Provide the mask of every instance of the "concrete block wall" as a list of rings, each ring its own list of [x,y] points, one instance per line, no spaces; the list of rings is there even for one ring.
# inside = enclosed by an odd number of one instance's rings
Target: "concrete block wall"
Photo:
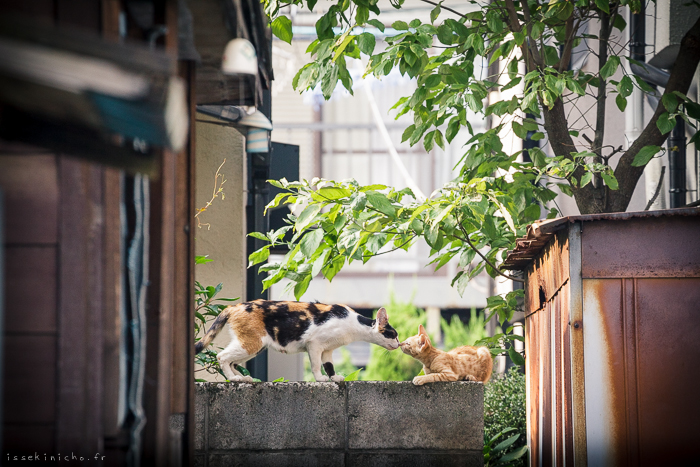
[[[388,466],[483,466],[483,384],[470,382],[438,383],[416,387],[410,382],[293,383],[197,383],[196,396],[195,466],[221,466]]]

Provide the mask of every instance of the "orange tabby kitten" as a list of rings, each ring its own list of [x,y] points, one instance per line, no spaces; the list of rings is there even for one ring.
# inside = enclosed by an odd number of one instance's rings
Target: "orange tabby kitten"
[[[414,377],[413,381],[414,385],[422,385],[426,383],[440,381],[457,381],[461,380],[487,382],[491,375],[493,363],[490,351],[485,347],[462,346],[447,352],[433,347],[423,326],[419,324],[419,334],[408,338],[400,345],[401,350],[406,354],[420,361],[424,366],[423,368],[425,375]]]

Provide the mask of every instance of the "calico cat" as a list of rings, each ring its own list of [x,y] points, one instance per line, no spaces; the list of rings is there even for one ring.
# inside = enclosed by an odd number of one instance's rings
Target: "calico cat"
[[[343,381],[343,377],[335,374],[332,359],[333,350],[354,341],[364,341],[376,344],[392,351],[399,347],[398,334],[388,322],[388,317],[385,308],[379,308],[376,321],[358,314],[348,306],[284,301],[258,300],[238,304],[224,309],[201,340],[195,344],[195,353],[201,352],[227,323],[232,342],[216,356],[228,381],[252,381],[251,376],[243,376],[236,367],[250,359],[267,347],[285,353],[308,352],[312,371],[316,381]],[[328,377],[321,374],[322,363]]]
[[[485,347],[462,346],[446,352],[432,346],[429,338],[423,326],[419,325],[419,334],[408,338],[399,346],[404,353],[420,361],[424,366],[424,375],[414,377],[413,381],[414,385],[422,385],[426,383],[440,381],[457,381],[461,380],[487,382],[491,375],[493,363],[490,351]]]

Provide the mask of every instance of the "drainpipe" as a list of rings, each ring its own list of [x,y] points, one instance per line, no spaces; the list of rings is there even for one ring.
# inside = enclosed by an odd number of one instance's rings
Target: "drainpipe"
[[[684,120],[680,117],[676,117],[676,124],[668,140],[669,162],[670,208],[676,208],[685,206],[686,202],[686,147],[685,124]]]
[[[644,127],[644,93],[635,86],[628,102],[628,106],[625,113],[626,121],[626,139],[629,147],[640,135]],[[630,57],[639,62],[645,62],[645,43],[646,39],[645,24],[645,5],[641,4],[641,12],[630,15]],[[645,192],[647,204],[654,196],[662,176],[663,178],[663,162],[661,158],[653,158],[645,168]],[[655,75],[651,67],[643,68],[635,65],[631,65],[632,72],[644,78],[651,83],[662,85],[658,83],[662,80],[664,86],[668,77]],[[656,200],[650,206],[651,210],[666,209],[666,201],[664,196],[657,196]],[[660,192],[664,191],[664,180],[661,180]],[[654,75],[649,78],[643,75]]]

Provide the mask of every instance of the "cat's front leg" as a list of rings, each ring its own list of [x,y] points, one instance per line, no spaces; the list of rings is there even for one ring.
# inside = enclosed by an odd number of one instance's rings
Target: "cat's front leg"
[[[309,357],[312,372],[316,381],[319,382],[325,382],[329,381],[329,377],[324,375],[321,373],[322,353],[322,349],[318,346],[308,346],[307,350]]]
[[[458,381],[459,379],[457,375],[453,373],[431,373],[433,374],[418,376],[414,377],[413,382],[414,385],[422,385],[426,383],[429,383],[441,381]]]

